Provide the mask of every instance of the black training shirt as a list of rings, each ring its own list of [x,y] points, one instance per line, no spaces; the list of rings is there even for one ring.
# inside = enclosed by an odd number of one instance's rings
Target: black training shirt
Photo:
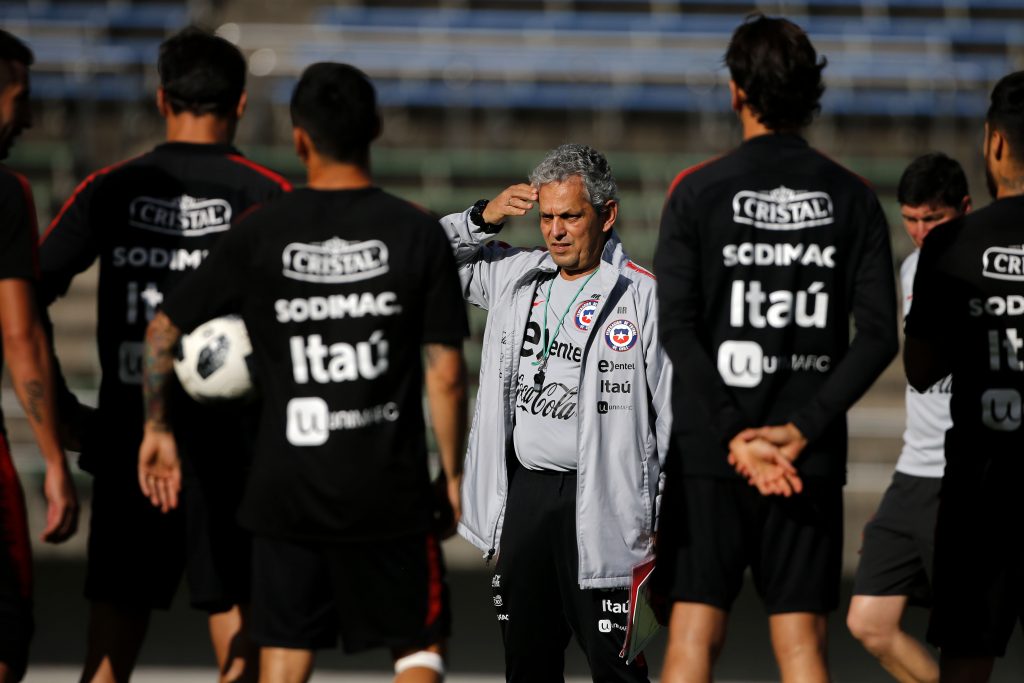
[[[1012,197],[995,201],[987,207],[935,228],[924,241],[914,284],[914,302],[906,321],[906,335],[937,344],[952,368],[952,428],[947,439],[946,458],[951,464],[963,459],[981,463],[1001,453],[1019,463],[1024,439],[1022,408],[1024,390],[1024,197]]]
[[[683,474],[705,476],[735,476],[727,460],[727,443],[743,428],[794,422],[810,442],[796,462],[801,475],[844,479],[847,444],[845,414],[891,360],[897,349],[896,299],[888,227],[877,198],[865,182],[808,146],[800,136],[772,133],[750,139],[728,155],[681,173],[674,183],[664,208],[654,267],[659,281],[659,321],[661,340],[673,364],[673,438]],[[850,314],[857,329],[851,343]]]
[[[285,179],[245,158],[231,145],[166,143],[141,156],[94,173],[81,183],[50,225],[40,247],[43,298],[46,303],[65,293],[73,277],[100,258],[97,322],[97,341],[102,374],[97,428],[83,455],[94,469],[105,464],[134,462],[142,435],[144,415],[141,386],[144,333],[164,297],[197,269],[207,254],[244,212],[292,188]]]
[[[342,191],[298,190],[259,210],[228,234],[199,271],[167,299],[163,311],[185,332],[215,316],[240,312],[249,330],[263,406],[255,457],[239,516],[244,526],[259,534],[298,540],[332,541],[386,538],[424,531],[432,518],[423,414],[421,345],[428,343],[461,344],[469,329],[452,251],[438,222],[413,206],[376,188]]]
[[[37,279],[38,271],[36,246],[38,238],[35,209],[29,182],[23,177],[0,164],[0,279],[23,279],[33,282]],[[3,357],[2,343],[0,346],[0,373],[2,373]],[[0,411],[0,434],[4,431],[3,415]]]

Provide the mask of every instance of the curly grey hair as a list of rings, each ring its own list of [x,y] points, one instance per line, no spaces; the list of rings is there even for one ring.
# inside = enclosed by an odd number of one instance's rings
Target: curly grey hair
[[[598,151],[588,146],[579,144],[564,144],[549,152],[545,158],[531,173],[529,177],[530,184],[536,188],[552,182],[563,182],[573,176],[579,176],[583,181],[588,200],[597,212],[601,212],[608,200],[618,200],[618,188],[607,159]]]

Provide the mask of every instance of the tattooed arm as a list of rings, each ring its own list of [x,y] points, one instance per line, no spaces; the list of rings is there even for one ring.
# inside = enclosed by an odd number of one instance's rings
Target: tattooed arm
[[[452,516],[442,531],[445,537],[452,535],[461,515],[460,489],[462,477],[467,415],[466,371],[461,347],[434,343],[424,345],[426,356],[425,381],[431,419],[444,476],[441,480],[446,486],[447,503],[451,506]]]
[[[153,505],[165,512],[177,507],[181,481],[181,470],[174,437],[166,418],[166,394],[170,376],[173,371],[173,349],[181,335],[180,331],[163,312],[159,312],[147,327],[143,375],[143,387],[145,410],[144,436],[139,452],[138,475],[142,491],[151,501]]]
[[[46,524],[42,537],[45,542],[59,543],[71,537],[77,528],[78,504],[74,486],[58,436],[51,357],[48,342],[38,314],[32,286],[28,280],[17,278],[0,279],[0,327],[2,331],[4,354],[15,390],[25,412],[46,465],[44,492],[48,506]]]

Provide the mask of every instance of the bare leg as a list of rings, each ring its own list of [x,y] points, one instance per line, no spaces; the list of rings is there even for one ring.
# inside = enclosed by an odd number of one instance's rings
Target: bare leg
[[[662,683],[709,683],[712,679],[712,668],[724,644],[728,614],[723,609],[700,603],[676,602],[672,607],[669,626],[668,642],[661,679]]]
[[[938,665],[924,646],[901,629],[900,622],[907,603],[907,596],[880,596],[854,595],[846,619],[851,632],[894,678],[901,683],[937,683],[939,679]]]
[[[994,664],[994,658],[990,657],[964,658],[941,655],[940,660],[941,675],[939,679],[941,683],[988,683]]]
[[[395,683],[442,683],[444,676],[432,669],[424,667],[412,667],[397,675],[394,679]],[[436,644],[421,649],[444,656],[444,648],[442,644]],[[411,654],[416,651],[392,652],[393,659],[397,660],[404,656]]]
[[[263,647],[260,651],[260,664],[259,679],[260,683],[304,683],[309,680],[313,669],[314,654],[312,650],[274,647]]]
[[[247,613],[245,608],[235,605],[228,611],[209,615],[209,631],[220,674],[219,683],[251,683],[258,680],[259,664],[259,648],[249,640],[246,629]]]
[[[128,681],[133,670],[148,627],[150,613],[148,609],[129,609],[102,602],[91,602],[90,607],[86,659],[81,678],[82,683],[120,683]]]
[[[803,612],[772,615],[769,620],[772,644],[783,683],[828,683],[829,679],[826,654],[827,637],[826,632],[827,619],[825,615]]]

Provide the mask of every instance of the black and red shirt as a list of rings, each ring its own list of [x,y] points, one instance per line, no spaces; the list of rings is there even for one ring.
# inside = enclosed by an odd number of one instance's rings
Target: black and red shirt
[[[299,189],[255,212],[227,235],[200,270],[169,297],[162,310],[184,332],[216,316],[240,312],[249,331],[262,406],[256,450],[239,516],[244,526],[261,535],[321,541],[377,539],[424,532],[432,520],[422,399],[422,345],[430,343],[460,345],[469,328],[451,246],[437,221],[423,211],[376,188],[331,191]]]
[[[0,279],[22,279],[35,282],[38,276],[37,240],[38,236],[36,213],[32,193],[27,179],[4,166],[0,165]],[[0,434],[4,430],[3,415],[0,411]],[[0,345],[0,371],[2,373],[3,353]]]
[[[97,338],[102,377],[99,395],[97,439],[86,447],[96,449],[97,459],[87,452],[90,462],[134,459],[141,439],[144,414],[141,387],[144,332],[166,295],[190,277],[242,213],[291,189],[289,181],[242,156],[232,145],[165,143],[138,157],[94,173],[81,183],[50,225],[40,245],[43,301],[47,303],[65,293],[73,277],[100,259],[97,322]]]
[[[1021,448],[1024,444],[1024,249],[1024,196],[1001,198],[986,207],[938,227],[929,233],[922,247],[914,285],[914,303],[905,323],[907,336],[926,340],[937,347],[952,371],[952,396],[950,406],[953,425],[946,438],[946,460],[953,468],[966,464],[984,468],[990,461],[1003,459],[1020,471]]]
[[[674,366],[673,391],[674,442],[683,474],[703,476],[736,476],[727,462],[727,443],[744,428],[793,422],[810,442],[796,463],[802,475],[844,479],[847,447],[846,411],[871,385],[897,351],[896,297],[888,225],[874,192],[861,179],[819,153],[797,135],[771,134],[750,139],[730,154],[681,174],[671,189],[663,212],[654,269],[659,279],[659,323],[662,342]],[[851,314],[855,331],[851,340]]]

